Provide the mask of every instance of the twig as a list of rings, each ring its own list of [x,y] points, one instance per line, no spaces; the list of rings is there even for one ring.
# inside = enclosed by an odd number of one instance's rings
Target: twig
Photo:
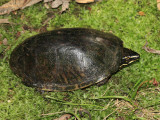
[[[147,40],[145,44],[143,47],[144,50],[150,53],[152,53],[160,55],[160,50],[157,50],[147,47],[148,43]]]
[[[102,106],[91,104],[81,104],[68,102],[54,98],[49,96],[45,96],[45,98],[47,98],[60,102],[62,104],[69,105],[82,106],[89,106],[102,108],[104,107]]]
[[[55,15],[52,15],[52,16],[48,18],[48,19],[44,21],[42,26],[44,26],[53,18],[54,18]]]
[[[130,99],[126,96],[102,96],[103,97],[90,98],[93,99],[122,99],[129,102],[129,104],[130,102],[132,106],[136,107],[132,101],[131,99]]]
[[[63,111],[62,112],[58,112],[45,114],[40,114],[43,116],[53,115],[63,113],[67,113],[72,115],[76,117],[75,118],[78,120],[81,120],[78,115],[74,114],[76,113]]]
[[[63,113],[67,113],[64,111],[60,112],[51,113],[43,114],[40,115],[44,116],[53,115]]]
[[[105,120],[111,115],[118,110],[118,108],[116,109],[105,117],[103,120]]]

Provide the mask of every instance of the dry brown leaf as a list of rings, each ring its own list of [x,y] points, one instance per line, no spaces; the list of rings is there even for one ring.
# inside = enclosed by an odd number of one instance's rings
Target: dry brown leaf
[[[26,5],[22,7],[22,9],[27,8],[25,7],[31,6],[43,0],[30,0]]]
[[[63,1],[62,8],[61,12],[62,12],[69,8],[69,4],[70,0],[61,0]]]
[[[19,9],[24,9],[26,7],[30,6],[39,2],[43,0],[12,0],[7,3],[1,6],[0,7],[0,15],[6,14]]]
[[[7,20],[9,19],[0,19],[0,24],[5,23],[11,23]]]
[[[62,0],[56,0],[52,2],[52,8],[56,8],[63,4]]]
[[[160,0],[157,0],[157,7],[159,11],[160,9]]]
[[[151,80],[147,80],[142,82],[139,86],[137,90],[138,93],[138,91],[142,86],[143,85],[147,83],[153,84],[154,86],[158,86],[159,84],[159,82],[154,78]]]
[[[139,11],[138,14],[141,16],[145,16],[145,13],[143,11]]]
[[[65,114],[60,117],[56,119],[53,120],[67,120],[73,116],[70,114]]]
[[[77,3],[89,3],[94,2],[94,0],[76,0]]]
[[[8,41],[5,37],[3,40],[3,45],[7,45],[8,43]]]
[[[160,111],[154,111],[156,110],[149,108],[151,109],[146,108],[148,109],[144,108],[140,110],[137,110],[135,115],[138,117],[141,117],[145,119],[145,120],[159,120],[158,117],[155,116],[160,116]],[[157,118],[158,119],[156,119],[156,118]]]
[[[157,50],[147,47],[148,43],[147,41],[146,43],[143,47],[144,50],[150,53],[152,53],[160,55],[160,50]]]
[[[153,80],[152,84],[155,86],[158,86],[159,84],[159,83],[155,78],[151,79]]]
[[[23,9],[27,7],[37,3],[43,0],[10,0],[9,2],[1,6],[0,7],[0,15],[6,14],[19,9]],[[61,5],[62,5],[62,9],[61,12],[62,12],[69,8],[69,4],[70,0],[53,0],[55,1],[51,0],[44,0],[45,3],[48,2],[54,1],[52,3],[52,8],[56,8],[60,6]],[[102,0],[76,0],[77,3],[88,3],[93,2],[100,1]]]
[[[70,0],[56,0],[52,2],[52,8],[56,8],[60,6],[61,5],[62,5],[62,9],[61,12],[62,12],[69,8],[69,4]]]
[[[47,3],[44,3],[44,7],[47,9],[51,8],[50,7]]]
[[[45,4],[46,2],[50,2],[54,0],[44,0]]]
[[[10,13],[10,12],[18,9],[22,7],[27,4],[30,0],[12,0],[7,3],[1,6],[0,7],[0,15],[7,14],[5,13]]]

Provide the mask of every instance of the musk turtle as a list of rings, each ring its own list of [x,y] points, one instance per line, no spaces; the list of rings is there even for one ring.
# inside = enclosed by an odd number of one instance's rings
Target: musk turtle
[[[70,91],[83,88],[98,83],[102,83],[106,81],[112,74],[116,72],[125,65],[127,65],[139,59],[139,54],[129,49],[123,47],[123,42],[117,37],[112,34],[102,32],[97,30],[84,28],[63,28],[65,29],[60,29],[47,32],[36,35],[27,39],[15,48],[11,54],[10,61],[10,67],[15,74],[22,78],[22,81],[25,85],[35,87],[38,89],[46,91]]]

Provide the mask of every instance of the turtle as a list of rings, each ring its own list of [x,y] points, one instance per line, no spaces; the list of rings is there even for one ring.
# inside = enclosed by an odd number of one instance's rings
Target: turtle
[[[15,48],[12,52],[10,56],[9,64],[11,69],[16,75],[22,79],[22,83],[27,86],[34,87],[39,90],[46,91],[71,91],[88,87],[92,85],[97,84],[101,85],[108,81],[111,76],[120,70],[125,66],[130,64],[138,60],[141,56],[136,52],[135,52],[130,49],[123,47],[123,41],[116,36],[110,33],[100,31],[95,29],[85,28],[61,28],[55,30],[44,32],[26,39]]]

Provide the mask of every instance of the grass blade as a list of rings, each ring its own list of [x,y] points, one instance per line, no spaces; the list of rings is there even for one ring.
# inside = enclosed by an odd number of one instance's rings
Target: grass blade
[[[48,96],[44,96],[47,98],[60,102],[62,104],[69,105],[82,106],[90,106],[95,107],[104,108],[102,106],[91,104],[80,104],[69,102],[64,101],[62,100],[56,99],[52,97]]]

